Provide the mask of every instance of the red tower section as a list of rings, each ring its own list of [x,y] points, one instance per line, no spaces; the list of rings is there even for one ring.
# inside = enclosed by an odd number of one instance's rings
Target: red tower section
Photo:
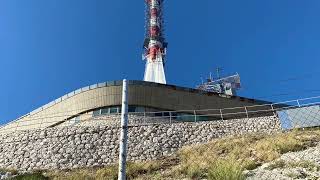
[[[154,61],[158,59],[157,58],[161,56],[162,61],[163,60],[165,55],[167,44],[163,36],[163,19],[162,15],[163,3],[164,0],[146,0],[146,32],[146,36],[144,44],[145,53],[144,54],[144,58],[146,59],[150,59]]]

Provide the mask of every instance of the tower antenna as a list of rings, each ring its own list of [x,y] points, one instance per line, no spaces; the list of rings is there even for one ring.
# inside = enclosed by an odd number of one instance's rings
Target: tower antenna
[[[218,79],[222,78],[220,77],[220,73],[223,69],[221,67],[217,67],[216,70],[217,75],[217,79]]]
[[[166,52],[167,44],[165,41],[163,30],[163,4],[164,0],[145,0],[146,4],[146,36],[144,42],[144,47],[145,51],[143,57],[146,61],[145,73],[144,74],[144,81],[154,82],[164,84],[166,84],[166,80],[164,68]]]

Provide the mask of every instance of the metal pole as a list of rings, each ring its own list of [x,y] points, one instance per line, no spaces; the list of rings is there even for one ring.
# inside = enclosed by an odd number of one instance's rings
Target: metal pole
[[[194,109],[194,119],[196,123],[197,121],[196,111]]]
[[[128,130],[128,84],[126,79],[123,80],[122,98],[122,102],[121,121],[121,125],[120,144],[119,163],[119,169],[118,176],[118,180],[126,180],[126,166],[127,150]]]
[[[173,113],[169,112],[170,120],[170,125],[172,122],[172,114]]]

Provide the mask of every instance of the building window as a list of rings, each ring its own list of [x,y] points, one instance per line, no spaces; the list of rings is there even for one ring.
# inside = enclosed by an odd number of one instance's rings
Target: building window
[[[80,123],[80,116],[77,116],[73,118],[69,120],[68,119],[68,123],[72,125],[79,123]]]
[[[143,107],[136,107],[135,112],[145,112],[145,108]]]
[[[93,117],[100,116],[101,114],[101,110],[99,108],[98,110],[94,110],[93,113]]]
[[[108,108],[103,108],[105,109],[101,109],[101,114],[104,115],[109,114],[110,113],[110,109]]]
[[[163,113],[162,112],[158,112],[154,114],[155,116],[159,117],[163,116]]]
[[[99,109],[92,111],[92,116],[95,117],[99,116],[104,115],[114,114],[121,113],[121,106],[114,106],[112,107],[107,107]],[[142,113],[146,112],[148,109],[148,111],[152,110],[156,111],[156,110],[149,108],[147,109],[146,107],[138,106],[129,106],[128,108],[128,112],[133,113],[135,112]],[[163,116],[165,115],[162,113],[156,113],[155,116]],[[167,115],[169,113],[164,114]]]
[[[74,124],[76,124],[80,122],[80,116],[78,116],[72,119],[74,119]]]
[[[118,113],[118,107],[111,107],[110,110],[110,114],[113,114]]]
[[[129,106],[128,108],[128,112],[136,112],[136,107],[134,106]]]
[[[163,115],[165,117],[169,117],[170,115],[170,113],[168,112],[164,112]]]

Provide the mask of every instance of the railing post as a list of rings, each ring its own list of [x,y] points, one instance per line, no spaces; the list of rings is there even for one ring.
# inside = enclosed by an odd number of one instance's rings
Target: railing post
[[[276,113],[274,109],[273,104],[271,104],[271,108],[274,115],[275,117],[276,115]]]
[[[301,105],[299,101],[300,100],[296,100],[299,108],[300,106],[301,108]]]
[[[43,128],[42,127],[42,125],[44,120],[45,119],[41,118],[39,129]]]
[[[19,120],[15,122],[17,123],[16,130],[14,131],[18,131],[19,124]]]
[[[249,116],[248,111],[246,106],[244,107],[245,109],[247,118],[249,119]]]
[[[121,121],[121,127],[120,142],[119,161],[119,165],[118,180],[126,180],[126,166],[127,150],[128,130],[128,84],[126,79],[123,80],[122,98],[122,102]]]
[[[194,110],[194,119],[196,123],[197,121],[196,110]]]
[[[144,111],[143,123],[146,124],[146,112]]]
[[[170,124],[172,124],[172,114],[170,110],[169,114]]]
[[[223,116],[222,109],[220,109],[221,120],[224,120]]]

